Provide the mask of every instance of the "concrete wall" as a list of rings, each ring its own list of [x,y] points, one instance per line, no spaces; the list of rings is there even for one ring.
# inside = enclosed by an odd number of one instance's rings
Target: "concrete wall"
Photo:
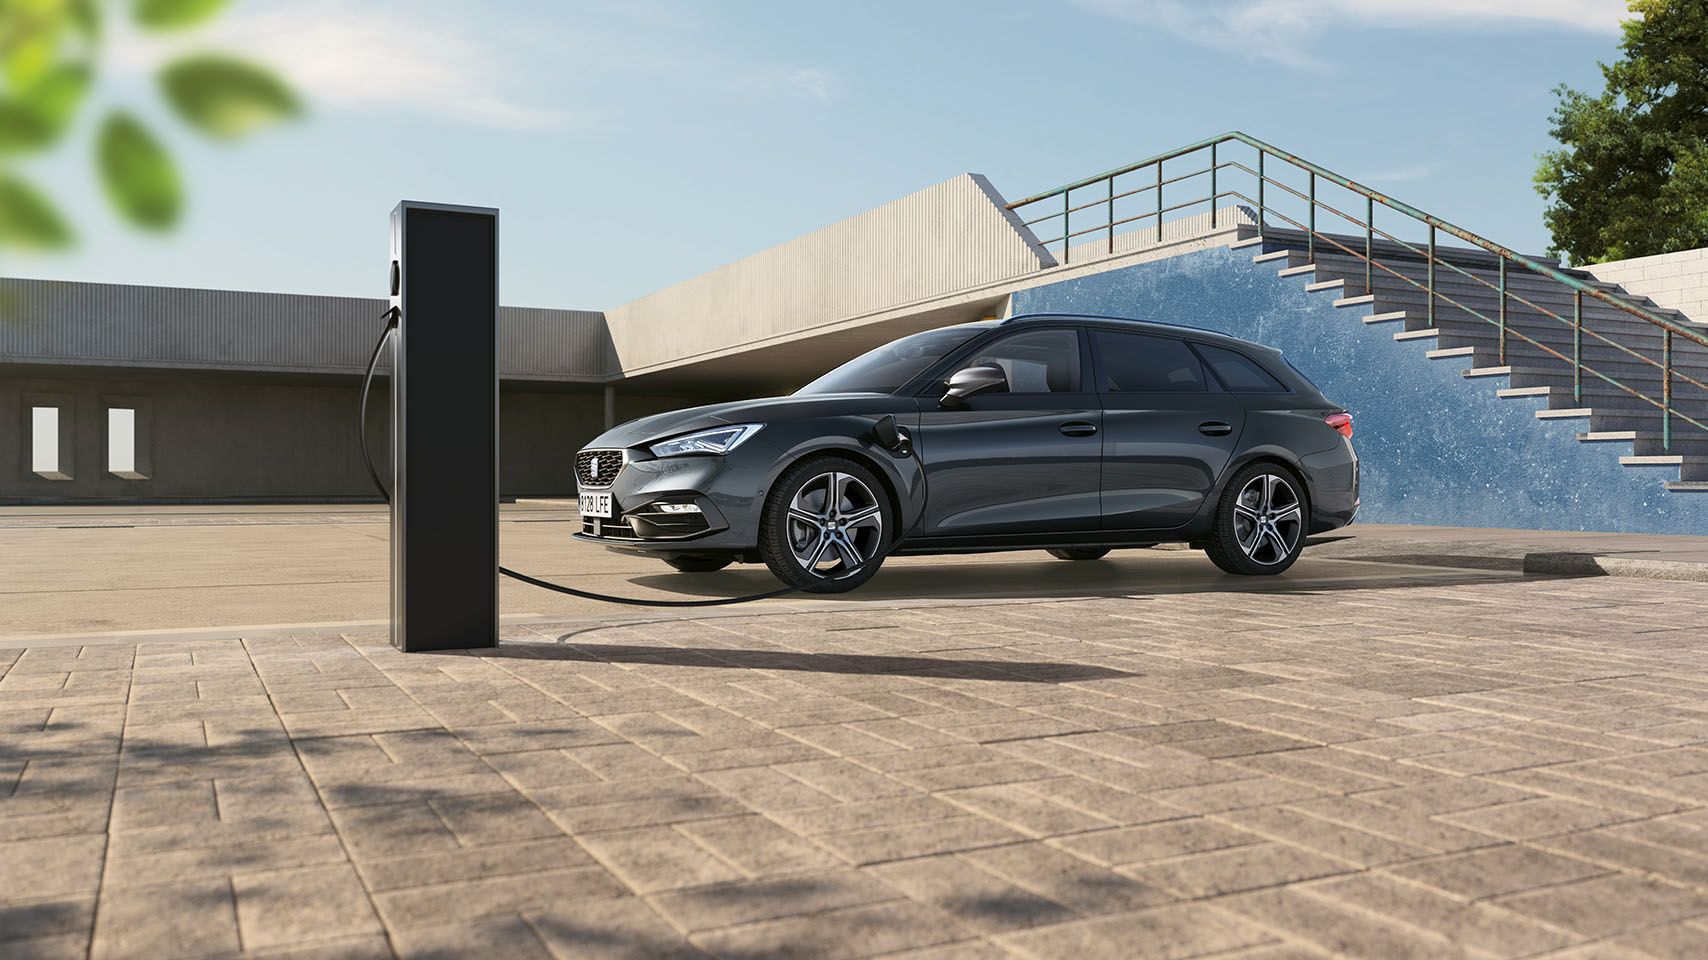
[[[1216,249],[1045,285],[1013,294],[1015,312],[1057,310],[1140,317],[1214,329],[1281,348],[1289,360],[1355,416],[1357,448],[1362,462],[1362,519],[1369,522],[1659,533],[1708,533],[1708,497],[1666,493],[1661,480],[1668,472],[1622,467],[1610,446],[1578,443],[1573,424],[1547,424],[1533,417],[1538,401],[1496,397],[1497,378],[1467,380],[1459,375],[1465,361],[1429,361],[1420,345],[1394,342],[1388,329],[1365,327],[1355,309],[1335,309],[1329,297],[1306,294],[1300,281],[1277,278],[1274,265],[1252,264],[1250,250]]]
[[[359,455],[355,416],[358,392],[354,384],[282,380],[146,377],[54,376],[44,377],[0,376],[0,502],[372,500],[375,496]],[[603,391],[596,388],[552,390],[506,388],[501,395],[501,490],[505,496],[563,496],[574,494],[573,453],[603,430]],[[61,405],[60,424],[66,439],[61,468],[71,479],[46,479],[30,471],[30,405]],[[126,479],[107,473],[106,411],[110,404],[138,409],[140,466],[146,479]],[[701,402],[680,397],[619,396],[618,413],[622,420]],[[370,433],[378,460],[389,458],[386,415],[389,399],[381,385],[370,403]]]
[[[1666,254],[1590,265],[1585,269],[1599,280],[1621,284],[1631,294],[1651,299],[1658,306],[1681,311],[1694,323],[1708,325],[1708,247]]]
[[[1063,266],[1070,267],[1116,256],[1129,255],[1127,262],[1143,262],[1190,253],[1216,246],[1225,246],[1233,240],[1256,234],[1257,219],[1255,211],[1242,205],[1232,204],[1218,208],[1214,218],[1208,210],[1193,214],[1171,214],[1175,219],[1163,219],[1161,240],[1157,235],[1154,220],[1120,226],[1111,241],[1106,235],[1092,235],[1092,239],[1078,238],[1066,257],[1058,256]],[[1052,251],[1060,251],[1060,243],[1052,247]]]
[[[621,370],[631,376],[752,348],[849,319],[1034,271],[1052,262],[982,177],[968,173],[607,311],[610,334]]]

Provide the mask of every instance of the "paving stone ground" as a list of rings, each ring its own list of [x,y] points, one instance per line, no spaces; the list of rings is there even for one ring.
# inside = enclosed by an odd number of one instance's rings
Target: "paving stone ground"
[[[1695,958],[1708,956],[1708,594],[1698,583],[1504,577],[1270,593],[1193,592],[1133,598],[671,619],[555,634],[520,628],[498,652],[401,656],[375,634],[0,649],[0,957],[641,957],[1180,958],[1432,957]]]

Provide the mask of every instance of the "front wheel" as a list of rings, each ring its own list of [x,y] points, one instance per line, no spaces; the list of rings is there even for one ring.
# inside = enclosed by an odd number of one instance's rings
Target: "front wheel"
[[[1282,573],[1295,562],[1303,548],[1308,508],[1301,481],[1286,468],[1270,463],[1255,463],[1240,470],[1227,486],[1217,509],[1214,529],[1205,552],[1222,571],[1239,575],[1272,575]]]
[[[790,467],[779,477],[768,498],[761,520],[760,555],[776,576],[789,586],[814,588],[812,592],[835,593],[850,591],[870,579],[881,565],[895,519],[882,481],[862,464],[843,457],[828,456],[805,460]]]

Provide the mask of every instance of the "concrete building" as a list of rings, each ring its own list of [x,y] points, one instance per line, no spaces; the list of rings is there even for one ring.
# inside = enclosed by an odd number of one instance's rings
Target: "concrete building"
[[[965,174],[627,303],[602,310],[504,308],[501,318],[502,489],[506,497],[573,494],[572,453],[607,424],[668,408],[789,391],[852,355],[911,331],[1041,309],[1127,315],[1212,327],[1275,345],[1358,417],[1367,520],[1708,533],[1708,431],[1708,351],[1687,332],[1708,329],[1708,250],[1605,265],[1557,279],[1517,264],[1506,296],[1491,295],[1501,258],[1457,241],[1450,247],[1316,217],[1375,204],[1355,183],[1324,182],[1347,198],[1330,202],[1316,191],[1321,174],[1236,133],[1011,204],[982,176]],[[358,385],[384,301],[8,279],[0,283],[0,423],[18,424],[17,442],[0,444],[0,503],[373,500],[358,454],[354,418]],[[1562,395],[1555,347],[1574,305],[1582,315],[1577,374]],[[1497,311],[1519,358],[1495,364],[1488,340]],[[371,428],[384,436],[378,401]]]

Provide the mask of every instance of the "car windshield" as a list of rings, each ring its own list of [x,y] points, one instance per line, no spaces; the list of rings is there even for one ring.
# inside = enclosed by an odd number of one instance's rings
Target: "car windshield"
[[[963,325],[924,332],[903,338],[875,349],[837,367],[798,390],[796,394],[820,394],[854,392],[893,393],[932,364],[983,330],[982,326]]]

